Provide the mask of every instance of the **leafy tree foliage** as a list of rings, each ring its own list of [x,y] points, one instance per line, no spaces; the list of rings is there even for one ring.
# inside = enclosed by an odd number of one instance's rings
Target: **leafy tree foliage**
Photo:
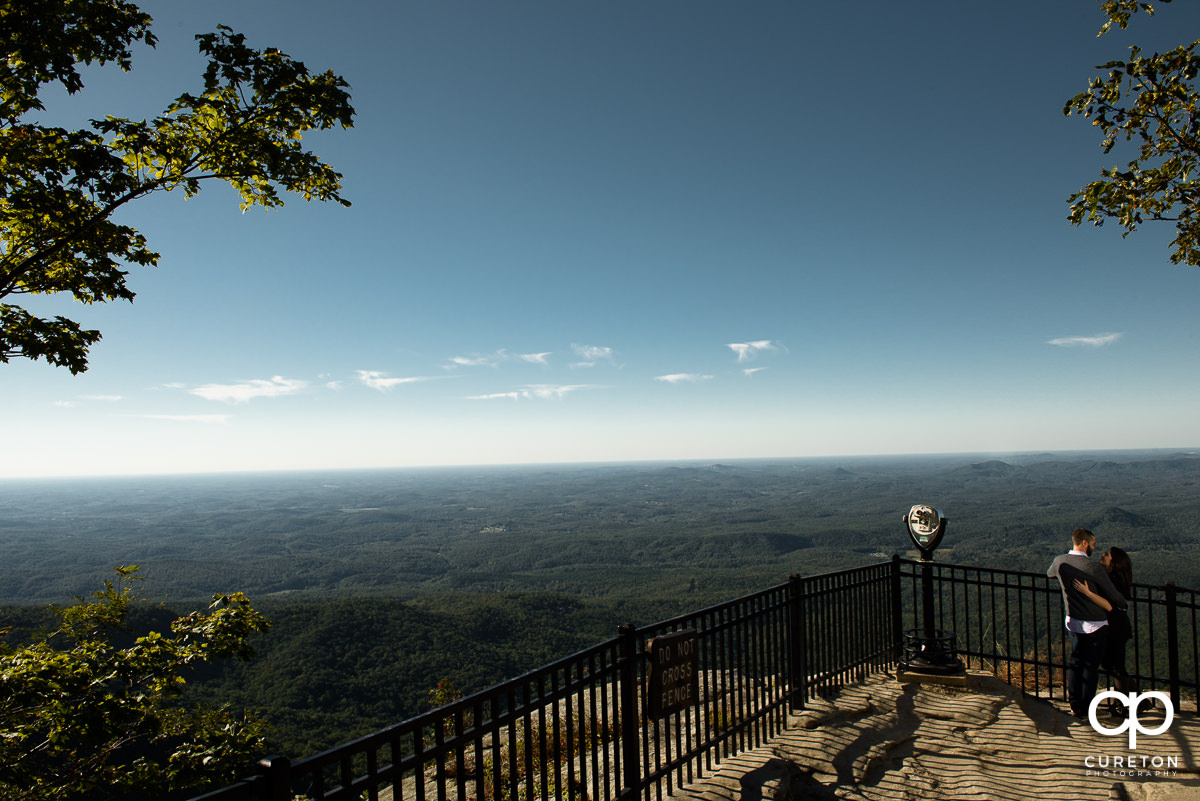
[[[1134,144],[1136,155],[1124,165],[1103,169],[1100,178],[1069,197],[1071,223],[1078,225],[1086,220],[1098,226],[1114,218],[1129,234],[1146,220],[1175,222],[1177,235],[1171,244],[1170,262],[1200,266],[1200,96],[1195,81],[1200,70],[1199,39],[1161,54],[1144,55],[1138,46],[1131,47],[1129,59],[1100,65],[1109,74],[1092,78],[1088,90],[1073,97],[1064,107],[1065,115],[1081,114],[1101,130],[1103,151],[1108,154],[1122,141]],[[1107,0],[1101,4],[1107,18],[1099,34],[1107,33],[1114,24],[1125,30],[1133,14],[1140,10],[1154,14],[1153,4],[1131,0]]]
[[[208,61],[200,94],[182,93],[157,119],[138,121],[109,116],[77,131],[42,125],[31,119],[45,108],[38,95],[45,86],[57,83],[73,94],[84,88],[80,66],[111,63],[129,71],[134,44],[155,45],[150,16],[125,0],[0,0],[0,42],[6,57],[0,65],[0,301],[14,296],[68,293],[83,304],[134,299],[126,281],[128,265],[155,265],[160,257],[135,228],[113,222],[111,216],[126,204],[156,192],[182,189],[186,196],[196,195],[205,179],[229,182],[240,194],[242,208],[281,206],[280,189],[311,199],[350,204],[340,196],[340,175],[299,144],[306,131],[353,126],[346,81],[330,72],[316,74],[278,50],[248,48],[242,36],[223,26],[195,38]],[[86,370],[88,350],[102,335],[64,317],[40,318],[18,305],[0,302],[0,363],[18,357],[43,360],[76,373]]]
[[[265,633],[269,625],[241,593],[216,596],[208,612],[193,612],[172,622],[168,633],[153,631],[135,638],[126,627],[138,567],[125,567],[88,601],[55,610],[58,627],[22,646],[0,644],[0,799],[64,799],[86,793],[87,798],[125,798],[235,779],[257,752],[262,741],[262,724],[212,707],[188,708],[175,701],[185,687],[185,672],[211,660],[254,657],[248,641],[252,635]]]

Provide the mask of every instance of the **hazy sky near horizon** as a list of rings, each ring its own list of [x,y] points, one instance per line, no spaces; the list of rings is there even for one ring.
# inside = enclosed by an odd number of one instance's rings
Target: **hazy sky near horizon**
[[[247,0],[143,2],[155,19],[158,49],[137,51],[132,74],[95,70],[77,98],[49,96],[47,117],[60,125],[106,114],[139,118],[157,114],[180,92],[197,90],[203,65],[191,37],[221,23],[350,82],[357,127],[311,137],[311,146],[344,175],[349,209],[288,198],[285,209],[240,211],[232,191],[214,184],[192,200],[169,194],[131,205],[119,218],[141,230],[162,256],[158,269],[132,268],[135,302],[85,308],[66,299],[43,299],[32,308],[74,317],[104,333],[83,376],[35,362],[0,364],[0,408],[8,421],[0,477],[467,464],[1180,447],[1199,444],[1200,270],[1169,265],[1166,223],[1121,238],[1119,229],[1069,226],[1065,198],[1119,158],[1101,154],[1097,130],[1061,109],[1106,60],[1124,57],[1131,42],[1159,50],[1200,37],[1200,6],[1178,2],[1098,40],[1102,18],[1096,0],[1007,3],[642,2],[624,3]]]

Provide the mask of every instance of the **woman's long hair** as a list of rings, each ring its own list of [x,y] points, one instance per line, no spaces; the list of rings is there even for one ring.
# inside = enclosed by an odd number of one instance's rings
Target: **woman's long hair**
[[[1114,585],[1126,598],[1130,598],[1132,583],[1132,566],[1130,557],[1123,549],[1114,546],[1107,549],[1110,559],[1108,570]]]

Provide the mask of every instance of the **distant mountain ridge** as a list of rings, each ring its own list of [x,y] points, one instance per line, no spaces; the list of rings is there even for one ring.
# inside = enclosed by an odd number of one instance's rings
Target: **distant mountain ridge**
[[[1050,459],[1022,464],[1015,464],[996,459],[979,462],[952,469],[950,473],[960,476],[995,478],[1019,477],[1026,478],[1059,478],[1071,476],[1097,475],[1122,476],[1168,473],[1178,475],[1193,475],[1200,480],[1200,457],[1182,454],[1170,458],[1140,461],[1122,462],[1102,460],[1068,461]]]
[[[1000,460],[990,460],[985,462],[971,464],[952,471],[957,474],[963,474],[975,477],[982,477],[991,478],[1012,476],[1021,472],[1026,468],[1019,467]]]
[[[1131,512],[1120,507],[1112,506],[1100,510],[1092,517],[1084,527],[1094,529],[1100,528],[1108,523],[1131,528],[1144,528],[1154,525],[1151,521],[1140,515]]]

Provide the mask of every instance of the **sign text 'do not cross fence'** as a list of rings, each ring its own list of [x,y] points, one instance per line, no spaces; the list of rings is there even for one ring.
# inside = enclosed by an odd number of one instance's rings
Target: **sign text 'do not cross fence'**
[[[693,630],[685,630],[653,638],[647,642],[647,654],[649,659],[648,682],[648,707],[652,717],[660,718],[682,710],[697,703],[699,694],[697,633]]]

